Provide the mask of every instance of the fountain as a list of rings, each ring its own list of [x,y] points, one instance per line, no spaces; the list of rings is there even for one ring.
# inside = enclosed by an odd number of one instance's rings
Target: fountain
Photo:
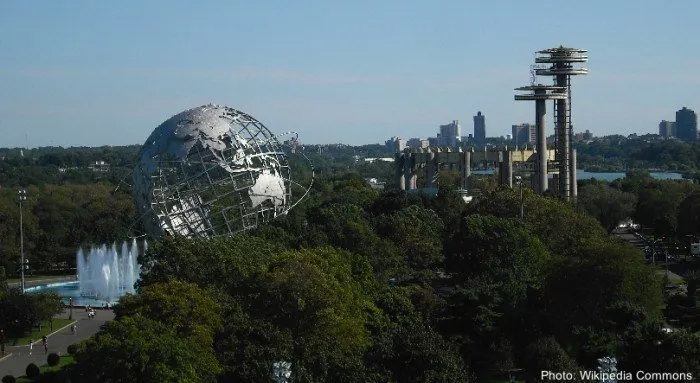
[[[135,292],[134,287],[139,275],[140,267],[137,263],[138,251],[137,243],[135,238],[129,248],[126,241],[123,242],[119,252],[115,243],[109,248],[105,245],[98,247],[92,247],[86,257],[81,247],[77,253],[77,272],[80,296],[93,298],[103,301],[113,303],[122,295]],[[147,247],[147,243],[143,241],[144,252]]]

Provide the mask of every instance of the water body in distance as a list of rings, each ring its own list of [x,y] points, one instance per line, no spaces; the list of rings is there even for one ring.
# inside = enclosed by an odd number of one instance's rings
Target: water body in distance
[[[587,180],[593,178],[600,180],[611,182],[612,181],[626,177],[626,172],[587,172],[581,169],[577,169],[577,180]],[[682,180],[683,178],[680,173],[668,172],[651,172],[650,174],[652,178],[660,180]],[[486,170],[473,170],[471,174],[484,175],[495,174],[495,169],[488,169]],[[551,174],[548,178],[552,178]]]

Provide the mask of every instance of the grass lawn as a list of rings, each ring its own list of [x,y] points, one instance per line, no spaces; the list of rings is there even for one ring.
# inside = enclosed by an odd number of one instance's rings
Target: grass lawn
[[[15,346],[20,345],[24,345],[28,344],[29,340],[32,339],[35,341],[41,340],[42,336],[47,335],[75,321],[69,319],[53,318],[53,331],[51,331],[50,326],[48,320],[42,322],[41,331],[37,326],[30,332],[19,338],[13,339],[8,339],[8,344]]]
[[[44,280],[48,281],[55,280],[59,280],[67,278],[75,277],[75,273],[71,275],[39,275],[25,276],[25,282],[28,282],[40,280]],[[19,278],[10,278],[12,279],[7,279],[7,283],[11,284],[14,283],[20,283],[21,279]]]
[[[55,366],[50,366],[46,365],[40,366],[40,371],[41,373],[60,370],[63,366],[75,363],[74,357],[70,355],[60,356],[59,364]],[[17,383],[29,383],[34,381],[24,376],[20,376],[22,377],[17,378]]]

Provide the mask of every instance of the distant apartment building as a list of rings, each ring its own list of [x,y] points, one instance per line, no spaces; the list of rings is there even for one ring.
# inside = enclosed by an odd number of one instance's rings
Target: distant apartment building
[[[438,142],[438,146],[445,147],[456,147],[461,139],[461,128],[458,120],[454,120],[450,123],[445,125],[440,125],[439,129]]]
[[[394,136],[385,142],[386,147],[388,152],[401,152],[406,148],[406,144],[404,140],[402,138]]]
[[[430,137],[427,139],[430,147],[437,147],[439,142],[438,137]]]
[[[695,112],[687,107],[684,107],[676,112],[676,119],[675,124],[676,138],[683,141],[693,141],[697,140],[697,116]]]
[[[476,116],[473,117],[474,123],[474,133],[473,135],[475,144],[483,146],[486,142],[485,123],[485,116],[479,111]]]
[[[674,138],[676,137],[676,133],[675,122],[671,121],[662,120],[659,124],[659,134],[662,138],[667,139]]]
[[[296,152],[300,145],[300,143],[296,137],[284,141],[283,144],[288,147],[289,147],[292,154],[296,153]]]
[[[520,123],[522,124],[512,125],[512,137],[515,142],[515,146],[520,147],[529,143],[535,143],[537,135],[536,125],[527,123]]]
[[[409,148],[416,149],[425,148],[429,146],[429,141],[427,140],[423,140],[419,138],[412,138],[407,141],[406,146]]]
[[[584,141],[591,141],[593,138],[593,134],[588,130],[584,131],[586,132],[581,132],[575,133],[573,137],[573,141],[577,142]]]

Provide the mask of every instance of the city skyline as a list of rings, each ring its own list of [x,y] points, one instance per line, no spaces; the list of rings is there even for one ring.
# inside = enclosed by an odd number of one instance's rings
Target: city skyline
[[[0,56],[0,131],[0,147],[83,146],[142,144],[153,128],[184,109],[212,103],[230,106],[251,114],[276,133],[298,131],[301,143],[337,143],[360,144],[383,143],[388,136],[430,137],[437,126],[451,120],[470,121],[478,110],[487,115],[486,136],[495,137],[508,135],[513,124],[535,121],[531,106],[513,102],[513,89],[529,82],[528,69],[535,51],[561,45],[588,49],[590,76],[571,80],[575,88],[573,114],[575,132],[591,131],[596,135],[657,133],[659,121],[672,119],[679,108],[700,109],[700,76],[695,69],[700,61],[700,51],[684,48],[700,30],[695,21],[700,5],[687,0],[664,5],[659,2],[588,2],[586,8],[545,2],[538,7],[515,1],[474,5],[449,0],[433,4],[407,4],[400,2],[329,4],[325,2],[242,4],[215,1],[188,5],[163,2],[109,4],[80,1],[68,3],[7,1],[0,4]],[[464,135],[471,132],[471,124],[464,124]],[[539,82],[550,84],[552,79],[539,77]],[[648,28],[648,20],[654,20],[655,28]],[[550,121],[547,134],[554,132]],[[543,22],[522,23],[529,19]]]

